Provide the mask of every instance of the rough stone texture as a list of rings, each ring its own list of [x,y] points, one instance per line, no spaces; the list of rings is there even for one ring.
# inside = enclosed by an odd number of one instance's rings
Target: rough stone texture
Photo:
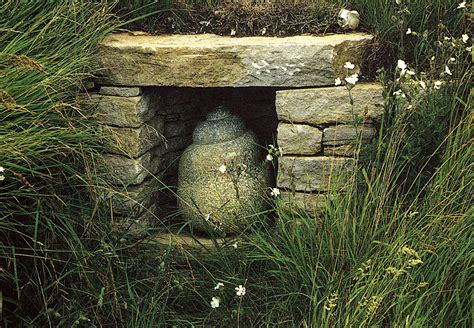
[[[111,153],[116,153],[135,158],[142,155],[149,150],[160,144],[165,144],[165,139],[163,135],[164,125],[164,116],[155,116],[154,118],[137,128],[117,127],[105,125],[102,127],[108,141],[106,150]]]
[[[317,128],[308,125],[298,124],[279,123],[278,128],[278,136],[277,140],[279,147],[281,147],[284,154],[313,155],[314,155],[321,151],[321,144],[323,133]]]
[[[156,95],[151,96],[147,95],[132,97],[108,96],[96,94],[82,96],[81,103],[86,106],[91,106],[95,107],[97,118],[100,122],[110,125],[122,127],[139,127],[144,123],[154,117],[157,109],[155,102]]]
[[[279,167],[277,181],[277,186],[284,189],[308,192],[313,191],[326,191],[330,189],[330,185],[337,189],[342,189],[348,172],[353,164],[353,159],[332,157],[296,157],[284,156],[279,159]]]
[[[110,203],[115,214],[125,216],[136,216],[145,211],[155,202],[157,201],[157,194],[160,188],[161,184],[158,180],[151,178],[136,186],[118,187],[114,190],[108,189],[100,197]]]
[[[326,195],[322,194],[313,194],[309,193],[297,192],[281,191],[280,199],[283,206],[287,206],[291,208],[301,209],[309,212],[313,212],[321,210],[325,205],[326,199]]]
[[[232,114],[224,108],[220,107],[208,114],[206,121],[200,123],[194,132],[193,139],[194,143],[186,149],[180,160],[179,167],[178,204],[182,216],[187,220],[191,221],[196,229],[207,231],[211,228],[230,233],[240,232],[249,222],[253,218],[255,213],[264,209],[265,200],[263,196],[268,185],[267,173],[255,135],[246,129],[240,118]],[[225,169],[220,169],[223,164]]]
[[[349,157],[353,157],[358,148],[357,146],[353,145],[342,145],[340,146],[325,146],[324,149],[324,155],[327,156],[336,156]]]
[[[185,35],[133,36],[127,33],[108,35],[101,43],[98,70],[96,74],[99,82],[103,84],[137,86],[238,87],[263,86],[288,87],[321,86],[333,85],[335,77],[342,73],[344,62],[348,60],[358,65],[364,61],[364,52],[372,41],[373,36],[357,33],[340,35],[312,36],[307,35],[281,38],[271,37],[255,37],[233,38],[208,34],[194,35]]]
[[[383,113],[383,106],[378,106],[383,104],[382,86],[378,84],[366,83],[361,83],[352,88],[352,94],[354,101],[354,109],[351,105],[348,90],[344,87],[319,88],[311,89],[285,90],[277,91],[276,100],[276,109],[279,120],[294,123],[302,123],[316,125],[335,123],[354,123],[354,114],[361,118],[366,122],[373,122],[379,120]]]
[[[341,145],[354,144],[360,139],[362,143],[367,143],[374,137],[375,133],[375,128],[370,125],[362,125],[357,127],[350,125],[336,125],[324,129],[323,134],[323,144],[329,146],[337,146]]]
[[[163,165],[162,155],[164,151],[159,147],[158,147],[147,152],[141,156],[135,159],[120,155],[110,154],[106,154],[102,155],[103,161],[103,165],[99,167],[99,173],[108,174],[103,178],[106,178],[107,182],[117,185],[136,185],[140,184],[148,177],[158,173]]]
[[[137,87],[125,87],[105,86],[101,86],[99,92],[99,94],[104,95],[116,96],[129,97],[139,96],[141,93],[141,88]]]

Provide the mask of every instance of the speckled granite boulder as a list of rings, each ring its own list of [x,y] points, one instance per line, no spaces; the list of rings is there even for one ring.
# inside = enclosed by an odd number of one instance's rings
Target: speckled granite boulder
[[[179,170],[178,195],[178,205],[183,218],[192,222],[195,229],[206,231],[213,229],[228,233],[236,233],[240,231],[255,218],[254,214],[265,208],[265,195],[268,184],[268,171],[262,158],[261,149],[253,132],[246,129],[243,120],[224,107],[218,107],[208,114],[206,120],[200,123],[196,128],[193,135],[193,144],[187,148],[180,159]]]

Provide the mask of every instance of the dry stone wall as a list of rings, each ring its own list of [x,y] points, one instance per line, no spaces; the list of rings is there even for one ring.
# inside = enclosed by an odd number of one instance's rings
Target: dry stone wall
[[[181,153],[192,141],[192,133],[197,124],[214,107],[223,105],[233,109],[257,135],[263,147],[269,144],[276,144],[283,149],[283,157],[279,158],[275,184],[281,191],[281,200],[311,211],[320,207],[331,184],[340,190],[344,188],[345,176],[354,165],[353,155],[358,149],[358,142],[368,143],[376,133],[375,127],[383,112],[382,86],[371,83],[359,83],[351,91],[352,101],[345,86],[334,86],[334,79],[348,73],[343,68],[345,61],[351,61],[355,66],[351,73],[358,73],[364,61],[364,50],[371,45],[372,36],[364,34],[333,35],[324,37],[306,36],[283,38],[230,38],[211,35],[135,36],[124,34],[114,34],[103,40],[94,90],[84,97],[87,104],[93,104],[107,140],[103,169],[112,188],[100,195],[112,202],[116,217],[138,217],[145,226],[159,224],[158,220],[176,203],[173,187],[177,185],[177,167]]]

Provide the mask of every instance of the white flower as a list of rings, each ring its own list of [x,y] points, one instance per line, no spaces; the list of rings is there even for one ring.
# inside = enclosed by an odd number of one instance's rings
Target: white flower
[[[238,243],[236,242],[233,244],[232,245],[233,248],[237,248],[238,247]]]
[[[0,181],[3,181],[5,178],[3,175],[0,175]]]
[[[217,290],[221,288],[222,287],[224,287],[224,284],[221,282],[217,283],[217,284],[214,288],[214,290]]]
[[[400,89],[398,90],[392,93],[394,94],[392,95],[399,96],[402,94],[402,90]]]
[[[246,293],[246,288],[244,286],[240,285],[234,289],[236,290],[236,295],[239,296],[244,296]]]
[[[446,64],[445,69],[445,73],[451,76],[452,74],[452,73],[448,66]]]
[[[341,85],[342,82],[340,78],[336,78],[335,80],[335,84],[336,86]]]
[[[467,34],[463,34],[462,37],[462,39],[463,43],[467,43],[468,39],[469,41],[469,36]]]
[[[466,47],[466,51],[471,52],[472,48],[473,47]]]
[[[349,69],[351,70],[355,68],[355,65],[350,62],[347,62],[344,64],[344,68]]]
[[[408,70],[405,72],[409,75],[414,76],[415,74],[416,73],[412,70]]]
[[[401,70],[401,74],[404,75],[406,71],[407,67],[406,62],[400,59],[397,62],[397,67]]]
[[[413,33],[411,29],[412,28],[408,28],[406,32],[407,35],[409,35]]]
[[[231,33],[230,34],[231,36],[235,36],[236,34],[236,30],[235,29],[231,29]]]
[[[396,4],[400,5],[402,2],[402,0],[395,0]]]
[[[218,297],[212,297],[211,303],[210,303],[212,308],[218,308],[220,305],[220,298]]]
[[[448,60],[452,63],[455,63],[456,61],[457,60],[453,57],[452,57]]]
[[[442,84],[443,84],[443,82],[438,80],[438,82],[437,80],[434,84],[434,88],[438,90],[440,89]]]
[[[266,159],[266,161],[270,161],[269,162],[273,160],[273,156],[271,154],[267,154]]]
[[[459,3],[459,4],[457,8],[458,9],[466,8],[466,2],[463,2]]]
[[[0,173],[4,173],[5,172],[5,168],[1,166],[0,167]]]
[[[270,194],[270,195],[274,197],[278,197],[280,194],[280,190],[277,188],[272,188]]]
[[[435,59],[435,56],[433,56],[429,59],[432,61],[436,60]]]
[[[424,89],[426,89],[426,87],[427,87],[425,82],[423,81],[419,81],[420,86]]]
[[[337,19],[338,25],[345,29],[355,29],[358,27],[360,20],[360,16],[358,12],[356,11],[350,11],[345,9],[341,9],[338,14],[338,18]]]
[[[351,75],[350,77],[346,77],[345,80],[348,83],[354,85],[356,84],[358,80],[358,75],[356,74]]]
[[[223,174],[225,174],[227,169],[225,164],[222,164],[219,168],[219,172]]]

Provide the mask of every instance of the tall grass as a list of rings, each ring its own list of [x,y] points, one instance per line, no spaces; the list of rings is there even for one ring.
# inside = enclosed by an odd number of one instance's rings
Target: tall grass
[[[472,72],[467,52],[463,49],[457,53],[448,44],[435,46],[435,41],[467,32],[462,10],[456,11],[457,1],[407,1],[408,14],[398,15],[400,8],[388,0],[363,0],[345,1],[361,12],[364,25],[377,33],[388,54],[384,77],[387,115],[380,129],[380,135],[362,161],[348,182],[345,193],[333,192],[322,212],[306,213],[281,206],[275,207],[275,221],[250,228],[242,235],[212,250],[197,252],[157,244],[152,238],[138,239],[125,233],[110,230],[107,215],[89,194],[96,184],[93,155],[101,148],[101,136],[92,118],[75,104],[74,97],[93,62],[94,45],[114,26],[109,4],[63,0],[54,2],[6,1],[0,9],[0,166],[6,168],[0,186],[0,274],[3,297],[2,325],[61,326],[128,326],[137,327],[176,326],[301,326],[305,327],[374,326],[472,326],[472,302],[468,289],[471,270],[472,192],[472,96],[469,91]],[[395,89],[403,87],[394,68],[397,59],[405,59],[412,69],[426,72],[426,79],[447,79],[442,89],[419,94],[406,93],[416,106],[409,110],[406,102],[393,96]],[[440,75],[451,55],[456,57],[452,78]],[[210,305],[212,297],[220,297],[220,306],[213,310]],[[246,295],[237,296],[235,287],[246,286]],[[405,34],[407,26],[420,33],[417,37]],[[392,15],[403,18],[403,22],[393,23]],[[446,27],[436,27],[437,19]],[[214,289],[219,281],[224,287]]]
[[[75,95],[82,87],[82,81],[86,78],[93,62],[92,56],[94,48],[101,38],[112,29],[111,5],[71,0],[53,1],[6,1],[1,2],[0,12],[0,164],[4,169],[4,180],[0,182],[0,228],[1,290],[3,294],[3,326],[20,319],[35,325],[52,324],[57,309],[70,307],[68,290],[80,281],[85,283],[89,274],[83,252],[84,244],[92,242],[87,237],[95,227],[94,205],[86,187],[92,180],[87,171],[93,169],[92,156],[100,146],[101,137],[90,113],[82,112],[75,101]],[[71,282],[73,276],[78,282]],[[81,302],[77,299],[70,302]]]

